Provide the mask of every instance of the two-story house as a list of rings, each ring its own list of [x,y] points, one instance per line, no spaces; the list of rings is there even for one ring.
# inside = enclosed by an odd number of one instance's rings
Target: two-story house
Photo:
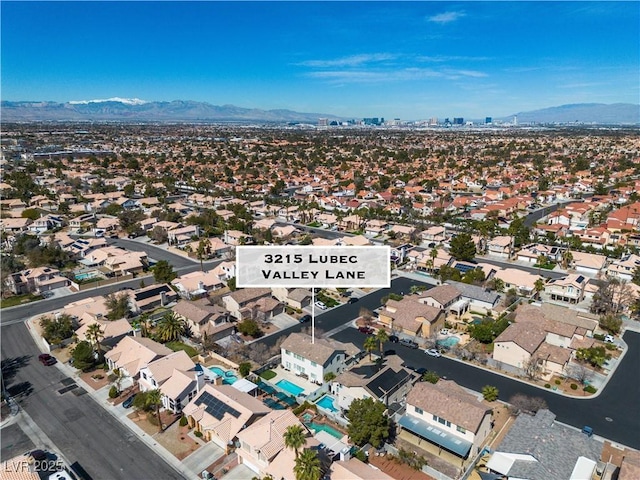
[[[224,283],[214,271],[196,271],[182,275],[175,279],[170,283],[177,289],[180,296],[187,299],[194,299],[205,296],[211,292],[224,287]]]
[[[382,310],[380,310],[378,320],[390,330],[394,332],[398,332],[410,336],[415,336],[428,338],[443,328],[445,319],[444,311],[436,307],[422,303],[415,297],[411,296],[403,298],[400,302],[389,298]]]
[[[406,405],[406,412],[398,422],[401,428],[414,436],[464,459],[475,456],[481,449],[491,431],[492,411],[475,396],[467,392],[454,382],[441,379],[435,385],[428,382],[420,382],[415,384],[407,396]]]
[[[8,275],[4,283],[10,291],[17,295],[31,292],[40,293],[58,288],[64,287],[71,284],[68,278],[60,276],[60,271],[54,268],[48,267],[37,267],[32,269],[28,269]]]
[[[271,289],[267,288],[247,288],[243,289],[239,289],[223,297],[222,299],[224,307],[229,311],[232,317],[239,320],[249,315],[243,315],[243,312],[247,313],[248,305],[256,301],[261,298],[271,296]]]
[[[584,299],[585,293],[585,289],[589,283],[589,279],[583,275],[572,274],[565,277],[550,279],[545,286],[545,293],[549,295],[551,300],[565,303],[574,304],[580,303]]]
[[[214,341],[227,336],[233,332],[233,324],[229,322],[229,313],[222,308],[216,305],[210,305],[206,299],[198,301],[191,301],[181,300],[173,307],[173,311],[177,316],[185,321],[188,328],[195,337],[202,337],[205,332],[208,338]]]
[[[227,452],[237,439],[238,434],[257,420],[269,413],[272,410],[259,400],[246,393],[242,392],[230,385],[216,385],[206,384],[182,410],[188,421],[189,426],[202,434],[205,441],[211,441]]]
[[[162,407],[175,413],[181,412],[183,407],[196,396],[197,392],[204,386],[204,376],[201,371],[197,371],[195,364],[184,351],[180,350],[154,360],[140,369],[138,382],[141,392],[159,389],[162,395]]]
[[[488,254],[496,256],[503,258],[510,258],[513,253],[514,249],[514,237],[510,236],[497,236],[492,239],[488,241]]]
[[[159,343],[149,338],[143,337],[139,337],[125,336],[114,348],[105,354],[105,360],[111,370],[118,369],[122,373],[125,378],[125,382],[139,379],[140,370],[153,361],[159,358],[172,354],[172,350]]]
[[[439,309],[443,311],[447,314],[451,311],[455,311],[459,315],[465,312],[468,306],[468,302],[462,299],[460,291],[452,285],[445,284],[434,287],[425,292],[419,297],[418,301],[425,304]]]
[[[331,372],[336,375],[344,371],[352,359],[360,353],[360,349],[352,344],[346,344],[332,339],[316,338],[314,344],[310,335],[299,333],[291,333],[281,345],[281,363],[282,367],[299,375],[304,376],[314,383],[322,384],[326,375]]]

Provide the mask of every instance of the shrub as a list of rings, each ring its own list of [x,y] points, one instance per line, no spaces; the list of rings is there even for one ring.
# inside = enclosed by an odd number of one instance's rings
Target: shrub
[[[194,434],[196,437],[201,438],[202,438],[203,435],[201,431],[195,431]]]
[[[113,399],[119,396],[119,392],[116,386],[114,385],[113,387],[112,385],[108,392],[109,398]]]
[[[607,343],[605,347],[606,349],[610,351],[617,350],[617,346],[615,344]]]
[[[594,387],[590,385],[588,385],[583,388],[584,393],[585,392],[588,393],[593,394],[597,392],[597,389]]]
[[[270,370],[266,370],[260,374],[260,377],[266,380],[269,380],[273,378],[277,375],[274,371]]]
[[[557,385],[560,385],[561,384],[561,380],[560,379],[556,379],[554,383]]]
[[[593,338],[597,340],[604,341],[605,335],[603,334],[595,334],[594,333]]]
[[[354,457],[363,462],[366,463],[368,462],[368,458],[364,451],[360,450],[358,450],[354,453]]]
[[[239,372],[242,377],[245,377],[250,374],[251,370],[251,363],[249,362],[243,362],[239,364]]]
[[[183,416],[180,418],[179,425],[182,427],[186,426],[188,424],[188,420],[186,416]]]
[[[543,386],[548,389],[549,388],[552,386],[548,383],[547,383]]]
[[[573,383],[570,386],[570,388],[573,390],[577,390],[578,386],[577,384]]]

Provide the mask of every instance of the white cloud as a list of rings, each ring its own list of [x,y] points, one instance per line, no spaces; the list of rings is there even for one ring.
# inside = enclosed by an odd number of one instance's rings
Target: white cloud
[[[318,68],[337,67],[350,67],[359,66],[364,64],[388,61],[397,58],[395,55],[384,53],[378,53],[374,54],[362,54],[349,56],[331,60],[312,60],[301,62],[299,65]]]
[[[447,69],[441,70],[418,68],[406,68],[397,70],[383,71],[359,70],[336,70],[316,72],[310,72],[305,75],[314,78],[326,80],[333,84],[360,83],[376,83],[406,81],[414,81],[438,78],[453,80],[467,77],[476,78],[488,77],[487,73],[471,70],[463,70]]]
[[[436,23],[445,24],[450,23],[456,21],[461,18],[467,15],[463,12],[459,11],[450,11],[452,12],[447,12],[428,17],[427,21]]]

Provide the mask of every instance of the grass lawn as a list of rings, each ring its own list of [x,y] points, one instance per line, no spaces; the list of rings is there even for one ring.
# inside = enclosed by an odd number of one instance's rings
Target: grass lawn
[[[164,345],[174,351],[184,350],[189,357],[195,357],[198,353],[195,348],[178,341],[174,341],[172,342],[168,342]]]
[[[260,377],[266,380],[269,380],[275,377],[276,375],[276,373],[271,370],[266,370],[260,374]]]
[[[42,299],[42,295],[26,294],[24,295],[20,295],[14,296],[1,300],[0,304],[0,308],[10,307],[19,305]]]

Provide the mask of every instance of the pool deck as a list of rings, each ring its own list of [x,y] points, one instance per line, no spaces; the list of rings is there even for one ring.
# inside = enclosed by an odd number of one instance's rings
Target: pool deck
[[[301,377],[296,375],[291,371],[286,370],[281,366],[279,366],[273,370],[277,376],[268,381],[275,386],[280,380],[285,379],[294,384],[300,386],[298,387],[304,388],[303,395],[308,395],[313,392],[320,388],[320,385],[315,384]]]

